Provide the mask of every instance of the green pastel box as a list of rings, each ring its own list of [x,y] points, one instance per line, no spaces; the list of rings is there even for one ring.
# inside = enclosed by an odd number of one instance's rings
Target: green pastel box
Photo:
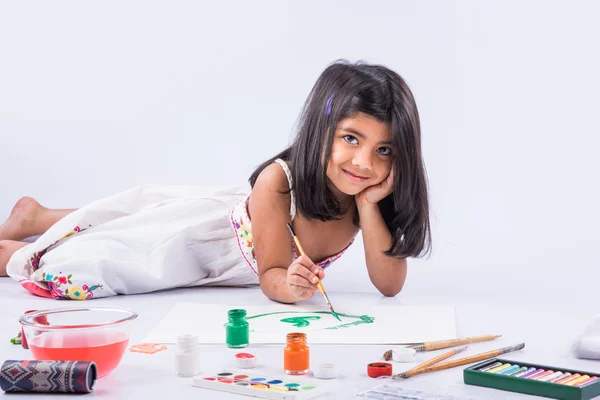
[[[555,373],[571,373],[572,375],[579,374],[581,380],[586,374],[590,377],[600,377],[600,372],[579,371],[573,369],[541,365],[519,361],[515,361],[497,358],[493,358],[469,367],[463,371],[464,383],[471,385],[480,386],[521,393],[551,398],[566,400],[588,400],[600,395],[600,378],[587,383],[583,381],[580,387],[567,385],[568,381],[564,383],[556,383],[507,375],[500,373],[481,371],[479,370],[495,363],[510,364],[513,366],[525,367],[529,369],[534,368]]]

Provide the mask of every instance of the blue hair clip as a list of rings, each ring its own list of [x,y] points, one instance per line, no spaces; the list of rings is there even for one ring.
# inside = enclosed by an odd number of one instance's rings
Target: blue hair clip
[[[332,93],[330,97],[328,98],[325,109],[325,115],[328,116],[331,114],[332,108],[332,103],[335,93],[336,92]]]

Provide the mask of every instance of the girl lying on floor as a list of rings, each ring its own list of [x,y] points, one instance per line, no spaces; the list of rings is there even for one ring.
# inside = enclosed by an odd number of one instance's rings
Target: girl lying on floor
[[[403,288],[407,271],[407,258],[421,256],[429,250],[430,232],[427,185],[421,151],[419,116],[413,95],[405,82],[398,74],[383,66],[341,61],[328,66],[317,80],[304,106],[297,135],[291,146],[259,166],[249,178],[250,189],[230,186],[141,186],[94,202],[76,210],[47,209],[31,198],[23,198],[15,206],[9,218],[0,228],[0,274],[11,276],[35,295],[65,299],[88,299],[123,294],[144,293],[172,288],[211,285],[233,286],[259,284],[265,295],[278,302],[291,303],[312,297],[316,290],[315,280],[325,278],[324,270],[344,253],[361,229],[364,245],[366,266],[371,283],[385,296],[395,296]],[[300,257],[287,228],[290,222],[307,254]],[[41,235],[33,244],[19,241],[35,235]]]

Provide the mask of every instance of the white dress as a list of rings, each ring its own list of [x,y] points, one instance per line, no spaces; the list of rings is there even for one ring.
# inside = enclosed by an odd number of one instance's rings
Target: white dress
[[[18,250],[11,258],[7,266],[7,274],[34,294],[46,297],[82,300],[124,294],[144,293],[175,288],[208,285],[244,286],[258,284],[258,269],[254,255],[251,226],[246,207],[249,192],[247,188],[232,186],[176,186],[150,185],[137,187],[91,203],[64,217],[34,242]],[[344,250],[319,263],[324,268],[340,257]],[[285,162],[276,160],[284,168],[291,187],[291,174]],[[292,192],[291,219],[295,216],[295,202]]]

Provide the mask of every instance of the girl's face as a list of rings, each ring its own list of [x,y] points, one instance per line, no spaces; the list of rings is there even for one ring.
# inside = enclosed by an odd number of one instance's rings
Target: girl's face
[[[368,115],[359,113],[355,116],[341,120],[337,125],[332,144],[331,156],[328,163],[326,175],[330,182],[340,193],[336,194],[356,195],[368,187],[379,184],[387,177],[390,172],[394,155],[392,151],[390,126]]]

